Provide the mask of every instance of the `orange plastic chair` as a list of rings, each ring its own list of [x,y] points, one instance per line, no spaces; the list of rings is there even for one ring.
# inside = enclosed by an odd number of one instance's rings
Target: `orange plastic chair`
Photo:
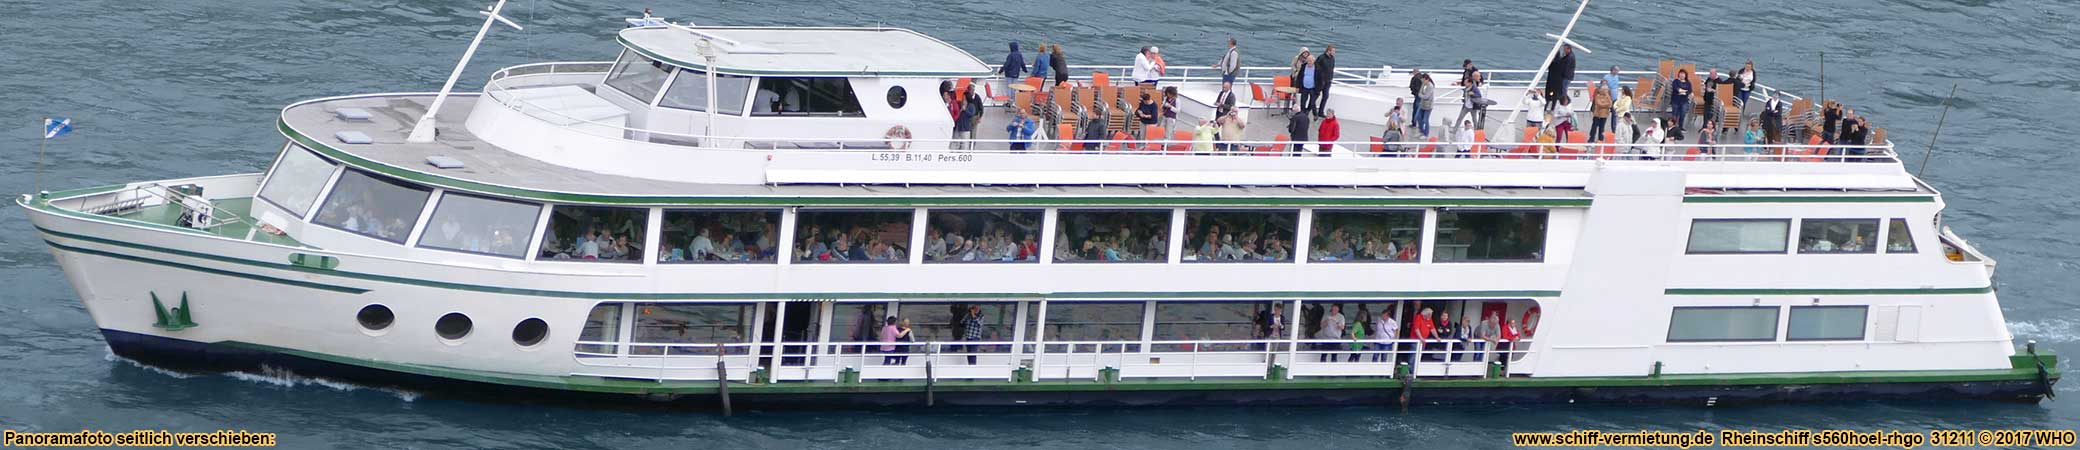
[[[991,100],[999,104],[1009,103],[1010,99],[1009,95],[997,95],[994,91],[992,85],[988,83],[984,83],[985,91],[985,95]]]
[[[1144,149],[1150,151],[1162,151],[1165,144],[1161,141],[1167,138],[1168,132],[1165,127],[1157,125],[1145,125],[1143,132],[1143,139],[1148,141]]]
[[[1521,141],[1522,143],[1513,149],[1511,155],[1505,156],[1510,159],[1522,159],[1529,155],[1537,153],[1537,148],[1535,143],[1539,134],[1539,127],[1524,127]]]
[[[1474,154],[1482,154],[1487,152],[1487,147],[1484,143],[1488,141],[1486,130],[1477,129],[1475,132],[1474,137],[1476,143],[1471,147]]]
[[[965,98],[966,94],[972,83],[973,79],[971,78],[959,78],[956,82],[956,89],[955,87],[956,98]]]
[[[1057,132],[1054,138],[1058,140],[1067,140],[1071,139],[1075,136],[1074,131],[1074,125],[1070,123],[1061,123],[1057,125]],[[1081,150],[1080,143],[1072,142],[1064,146],[1071,150]]]
[[[1290,136],[1282,133],[1276,135],[1271,146],[1266,148],[1264,152],[1260,153],[1261,156],[1279,156],[1284,154],[1289,151]]]
[[[1180,154],[1188,152],[1195,136],[1193,132],[1189,130],[1174,130],[1171,138],[1174,142],[1167,146],[1168,151],[1175,154]]]
[[[1101,87],[1110,86],[1109,77],[1108,73],[1101,71],[1094,71],[1091,77],[1093,85]]]
[[[1601,155],[1611,155],[1616,154],[1616,146],[1604,146],[1599,148],[1592,152]],[[1604,132],[1601,138],[1601,142],[1605,144],[1615,144],[1615,139],[1613,132]]]
[[[1681,158],[1681,160],[1688,161],[1697,161],[1703,153],[1700,147],[1690,147],[1685,150],[1685,156]]]
[[[1034,92],[1040,92],[1044,83],[1043,79],[1039,77],[1029,77],[1024,80],[1026,84],[1033,88]]]
[[[1429,158],[1433,157],[1432,153],[1436,152],[1438,138],[1433,136],[1428,139],[1428,144],[1423,145],[1419,150],[1419,154],[1415,156],[1418,158]]]
[[[1293,87],[1293,83],[1290,75],[1278,75],[1273,77],[1273,90],[1272,94],[1273,98],[1279,101],[1284,101],[1292,99],[1292,94],[1285,93],[1277,90],[1277,88],[1289,87]]]
[[[1256,83],[1250,83],[1250,87],[1253,95],[1252,99],[1260,106],[1268,105],[1272,103],[1272,99],[1266,93],[1263,85]]]
[[[1123,131],[1115,131],[1111,138],[1111,142],[1105,146],[1105,151],[1120,151],[1126,145],[1126,141],[1130,140],[1131,138],[1128,134]]]
[[[1383,139],[1377,136],[1370,136],[1369,138],[1372,143],[1370,146],[1370,151],[1374,153],[1382,153],[1385,151],[1385,147]]]

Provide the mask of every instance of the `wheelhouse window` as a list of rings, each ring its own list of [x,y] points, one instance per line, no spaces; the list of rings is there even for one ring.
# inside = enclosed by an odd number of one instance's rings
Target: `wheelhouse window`
[[[538,259],[639,263],[644,253],[648,210],[636,208],[599,207],[561,205],[553,207]]]
[[[1057,232],[1053,257],[1056,262],[1167,262],[1169,249],[1168,233],[1173,215],[1172,210],[1061,210],[1057,215]]]
[[[303,147],[292,145],[286,149],[280,161],[276,165],[266,183],[258,193],[261,198],[299,218],[304,217],[323,190],[335,169],[335,165]]]
[[[1868,306],[1794,306],[1790,308],[1789,324],[1787,330],[1787,340],[1796,341],[1837,340],[1858,341],[1864,339],[1867,312]]]
[[[931,210],[929,214],[923,257],[926,262],[1038,262],[1039,236],[1044,213],[1039,210]]]
[[[451,193],[443,194],[417,244],[421,247],[516,258],[523,258],[540,214],[542,205]]]
[[[1447,210],[1439,210],[1435,261],[1441,262],[1542,262],[1549,212],[1545,210]]]
[[[1875,248],[1878,219],[1804,219],[1800,227],[1800,253],[1876,253]]]
[[[1667,338],[1667,342],[1766,341],[1775,341],[1779,308],[1771,306],[1753,307],[1677,307],[1673,310]]]
[[[797,213],[797,261],[805,263],[904,263],[908,261],[909,244],[914,219],[912,210],[858,210],[852,211],[802,211]]]
[[[1416,262],[1420,260],[1420,240],[1422,236],[1423,210],[1386,211],[1334,210],[1316,210],[1313,217],[1309,255],[1310,261],[1325,262],[1357,261],[1380,262]]]
[[[857,96],[853,91],[849,79],[840,77],[791,78],[761,77],[758,81],[758,88],[751,106],[751,116],[863,117],[864,113]]]
[[[579,357],[594,356],[612,356],[618,353],[619,333],[623,307],[623,303],[604,303],[595,306],[588,314],[586,322],[577,339],[580,343],[574,347]]]
[[[357,170],[349,170],[342,174],[319,211],[315,223],[365,236],[401,244],[405,242],[430,196],[430,191],[426,188],[372,176]]]
[[[1696,219],[1692,223],[1686,254],[1784,254],[1789,241],[1790,220],[1786,219]]]
[[[678,76],[673,79],[659,105],[666,107],[706,112],[708,99],[708,77],[706,72],[690,69],[680,69]],[[721,115],[740,115],[744,113],[747,95],[752,83],[752,77],[716,74],[714,82],[719,96],[715,98],[717,109]]]
[[[630,355],[717,355],[715,344],[727,344],[749,342],[745,324],[750,323],[755,310],[755,305],[746,303],[718,304],[664,303],[636,303],[636,317]],[[741,346],[726,349],[726,354],[748,353]]]
[[[777,260],[778,233],[777,228],[781,220],[779,210],[750,211],[679,210],[666,210],[663,219],[662,239],[666,247],[659,255],[661,263],[773,262]]]
[[[1890,219],[1887,234],[1887,253],[1916,253],[1917,250],[1907,223],[1904,219]]]
[[[1186,247],[1182,260],[1202,262],[1290,262],[1293,258],[1291,245],[1295,237],[1295,225],[1298,211],[1284,210],[1267,211],[1199,210],[1186,212]]]
[[[607,75],[605,84],[630,96],[636,100],[646,104],[655,99],[671,71],[671,67],[660,62],[642,56],[633,51],[624,51]]]

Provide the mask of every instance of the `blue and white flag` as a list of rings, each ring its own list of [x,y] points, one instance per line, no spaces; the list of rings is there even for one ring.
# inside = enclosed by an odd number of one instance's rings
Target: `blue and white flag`
[[[46,118],[44,124],[44,137],[46,140],[55,138],[70,133],[72,129],[71,123],[69,118]]]

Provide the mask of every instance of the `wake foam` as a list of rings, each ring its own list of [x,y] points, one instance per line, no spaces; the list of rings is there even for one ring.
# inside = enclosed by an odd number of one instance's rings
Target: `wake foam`
[[[2067,343],[2080,342],[2080,322],[2067,318],[2049,318],[2036,320],[2013,322],[2007,324],[2011,332],[2018,341],[2037,340],[2040,344],[2053,343]]]
[[[412,391],[386,387],[372,387],[336,380],[298,375],[289,370],[263,364],[259,373],[239,371],[228,372],[224,374],[231,378],[243,381],[273,385],[285,388],[295,388],[305,386],[318,386],[341,392],[349,392],[366,389],[386,393],[406,402],[416,401],[422,394]]]
[[[188,373],[157,367],[117,355],[111,350],[105,354],[104,359],[111,362],[122,362],[134,367],[178,379],[188,379],[196,377],[196,374]]]

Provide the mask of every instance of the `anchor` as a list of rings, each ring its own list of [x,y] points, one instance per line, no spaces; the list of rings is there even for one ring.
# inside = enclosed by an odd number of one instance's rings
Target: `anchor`
[[[169,331],[177,331],[199,326],[192,320],[191,311],[186,292],[182,293],[180,304],[169,312],[156,295],[154,291],[150,296],[157,319],[153,327]]]

